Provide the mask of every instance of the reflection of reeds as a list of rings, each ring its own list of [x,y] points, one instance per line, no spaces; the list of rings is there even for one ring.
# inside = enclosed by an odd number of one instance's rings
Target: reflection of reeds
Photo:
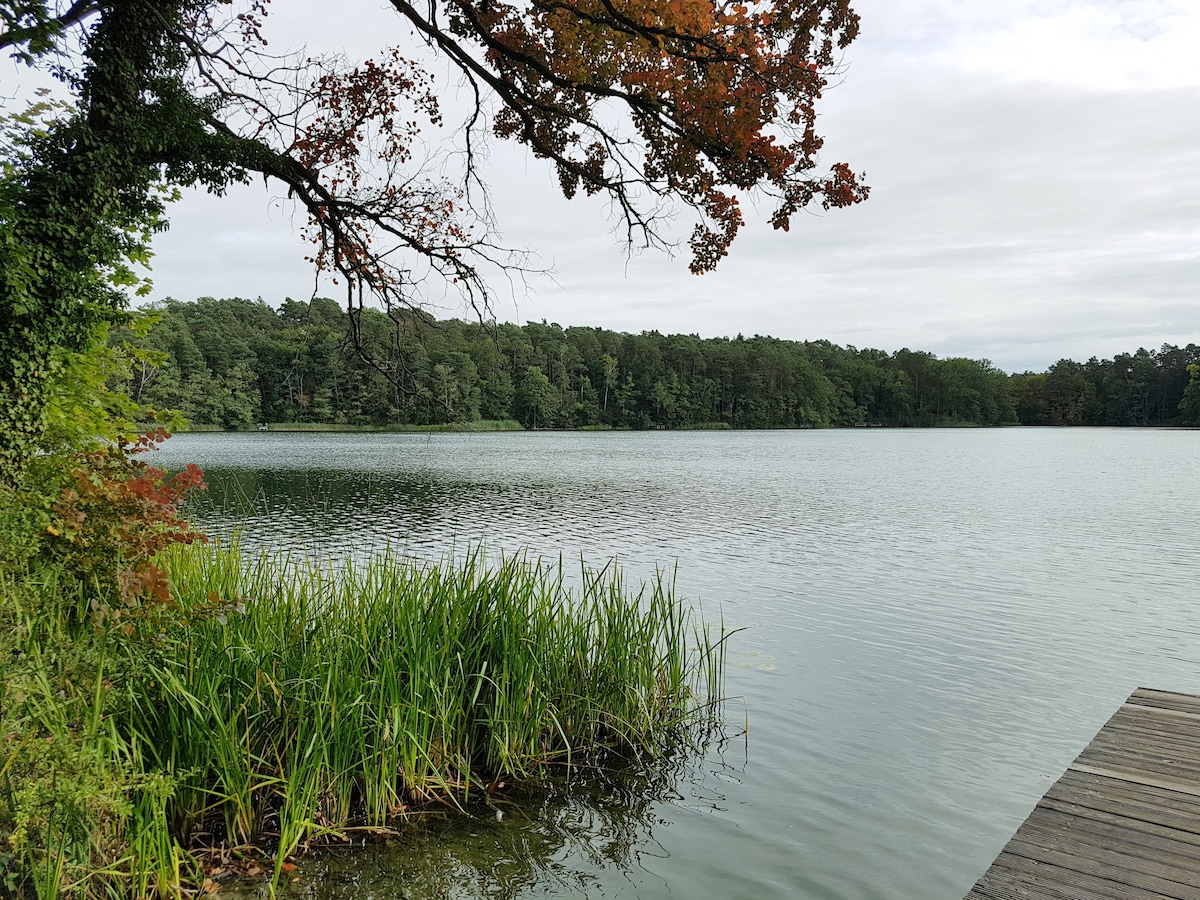
[[[725,635],[711,641],[662,576],[632,593],[614,566],[584,572],[576,590],[566,588],[562,569],[514,556],[489,564],[480,549],[436,566],[385,553],[363,562],[325,565],[243,554],[234,549],[192,547],[172,555],[168,565],[185,607],[210,610],[175,637],[179,643],[149,666],[134,698],[135,755],[181,779],[165,813],[173,829],[196,840],[278,846],[277,864],[304,842],[354,827],[383,828],[408,810],[435,800],[457,804],[497,789],[502,780],[527,780],[556,767],[588,763],[613,750],[647,759],[687,738],[689,724],[707,720],[720,691]]]
[[[254,512],[266,512],[270,510],[271,504],[265,488],[248,479],[233,477],[214,478],[209,475],[204,492],[193,494],[188,501],[189,514],[205,518],[232,518]]]

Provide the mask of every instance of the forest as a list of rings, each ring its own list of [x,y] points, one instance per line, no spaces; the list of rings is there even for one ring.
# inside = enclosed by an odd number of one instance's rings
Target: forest
[[[1170,346],[1079,363],[1064,358],[1042,373],[1007,374],[985,360],[945,357],[906,348],[891,352],[837,345],[824,340],[790,341],[769,337],[701,338],[695,335],[629,334],[597,328],[531,322],[523,326],[435,318],[421,311],[386,314],[369,308],[357,314],[358,348],[352,340],[348,313],[334,300],[284,301],[277,310],[261,300],[201,298],[193,302],[163,301],[152,307],[153,325],[138,335],[124,327],[110,333],[110,344],[128,351],[113,384],[148,406],[178,410],[191,425],[239,429],[260,423],[319,423],[348,426],[468,424],[482,420],[516,420],[527,428],[782,428],[842,426],[1153,425],[1200,424],[1200,346]]]

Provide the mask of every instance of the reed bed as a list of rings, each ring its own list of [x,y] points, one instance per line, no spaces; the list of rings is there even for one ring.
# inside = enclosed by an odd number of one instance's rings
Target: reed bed
[[[276,855],[276,877],[285,857],[310,841],[344,836],[350,828],[385,829],[433,803],[465,805],[511,782],[598,762],[612,754],[650,758],[685,743],[699,721],[710,721],[721,692],[725,633],[711,634],[677,598],[665,573],[632,591],[615,566],[583,571],[569,587],[562,567],[518,556],[489,561],[480,549],[435,565],[384,552],[365,561],[332,564],[196,546],[170,554],[166,562],[185,609],[196,610],[191,622],[159,638],[162,646],[130,684],[128,749],[137,768],[165,775],[174,788],[143,800],[148,834],[168,830],[185,846],[253,846]],[[163,867],[179,864],[170,854],[152,853]]]

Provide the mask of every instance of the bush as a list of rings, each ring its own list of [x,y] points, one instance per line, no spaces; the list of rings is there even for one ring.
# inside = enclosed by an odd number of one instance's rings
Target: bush
[[[182,518],[180,504],[186,491],[201,484],[200,473],[193,466],[171,478],[137,456],[167,435],[159,432],[130,442],[119,438],[43,453],[31,462],[18,485],[0,488],[0,681],[0,882],[8,892],[44,896],[101,894],[101,883],[116,881],[123,892],[134,872],[127,835],[130,818],[140,806],[135,800],[170,788],[159,774],[143,771],[122,737],[131,675],[144,667],[154,636],[176,626],[182,617],[165,574],[154,559],[167,546],[204,539]]]

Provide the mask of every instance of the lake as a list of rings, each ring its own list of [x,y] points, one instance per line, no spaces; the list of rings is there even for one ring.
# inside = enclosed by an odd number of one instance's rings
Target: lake
[[[314,898],[533,897],[962,898],[1049,786],[1135,687],[1200,692],[1200,431],[1014,428],[1002,430],[424,434],[198,434],[173,437],[156,456],[168,468],[194,461],[206,470],[211,489],[191,510],[214,535],[241,528],[243,544],[276,544],[322,556],[356,555],[389,545],[432,559],[482,541],[490,553],[519,551],[599,566],[614,556],[634,580],[677,566],[677,591],[738,632],[730,645],[726,739],[650,784],[620,781],[515,797],[504,820],[436,823],[389,847],[326,856],[303,865],[295,892]]]

